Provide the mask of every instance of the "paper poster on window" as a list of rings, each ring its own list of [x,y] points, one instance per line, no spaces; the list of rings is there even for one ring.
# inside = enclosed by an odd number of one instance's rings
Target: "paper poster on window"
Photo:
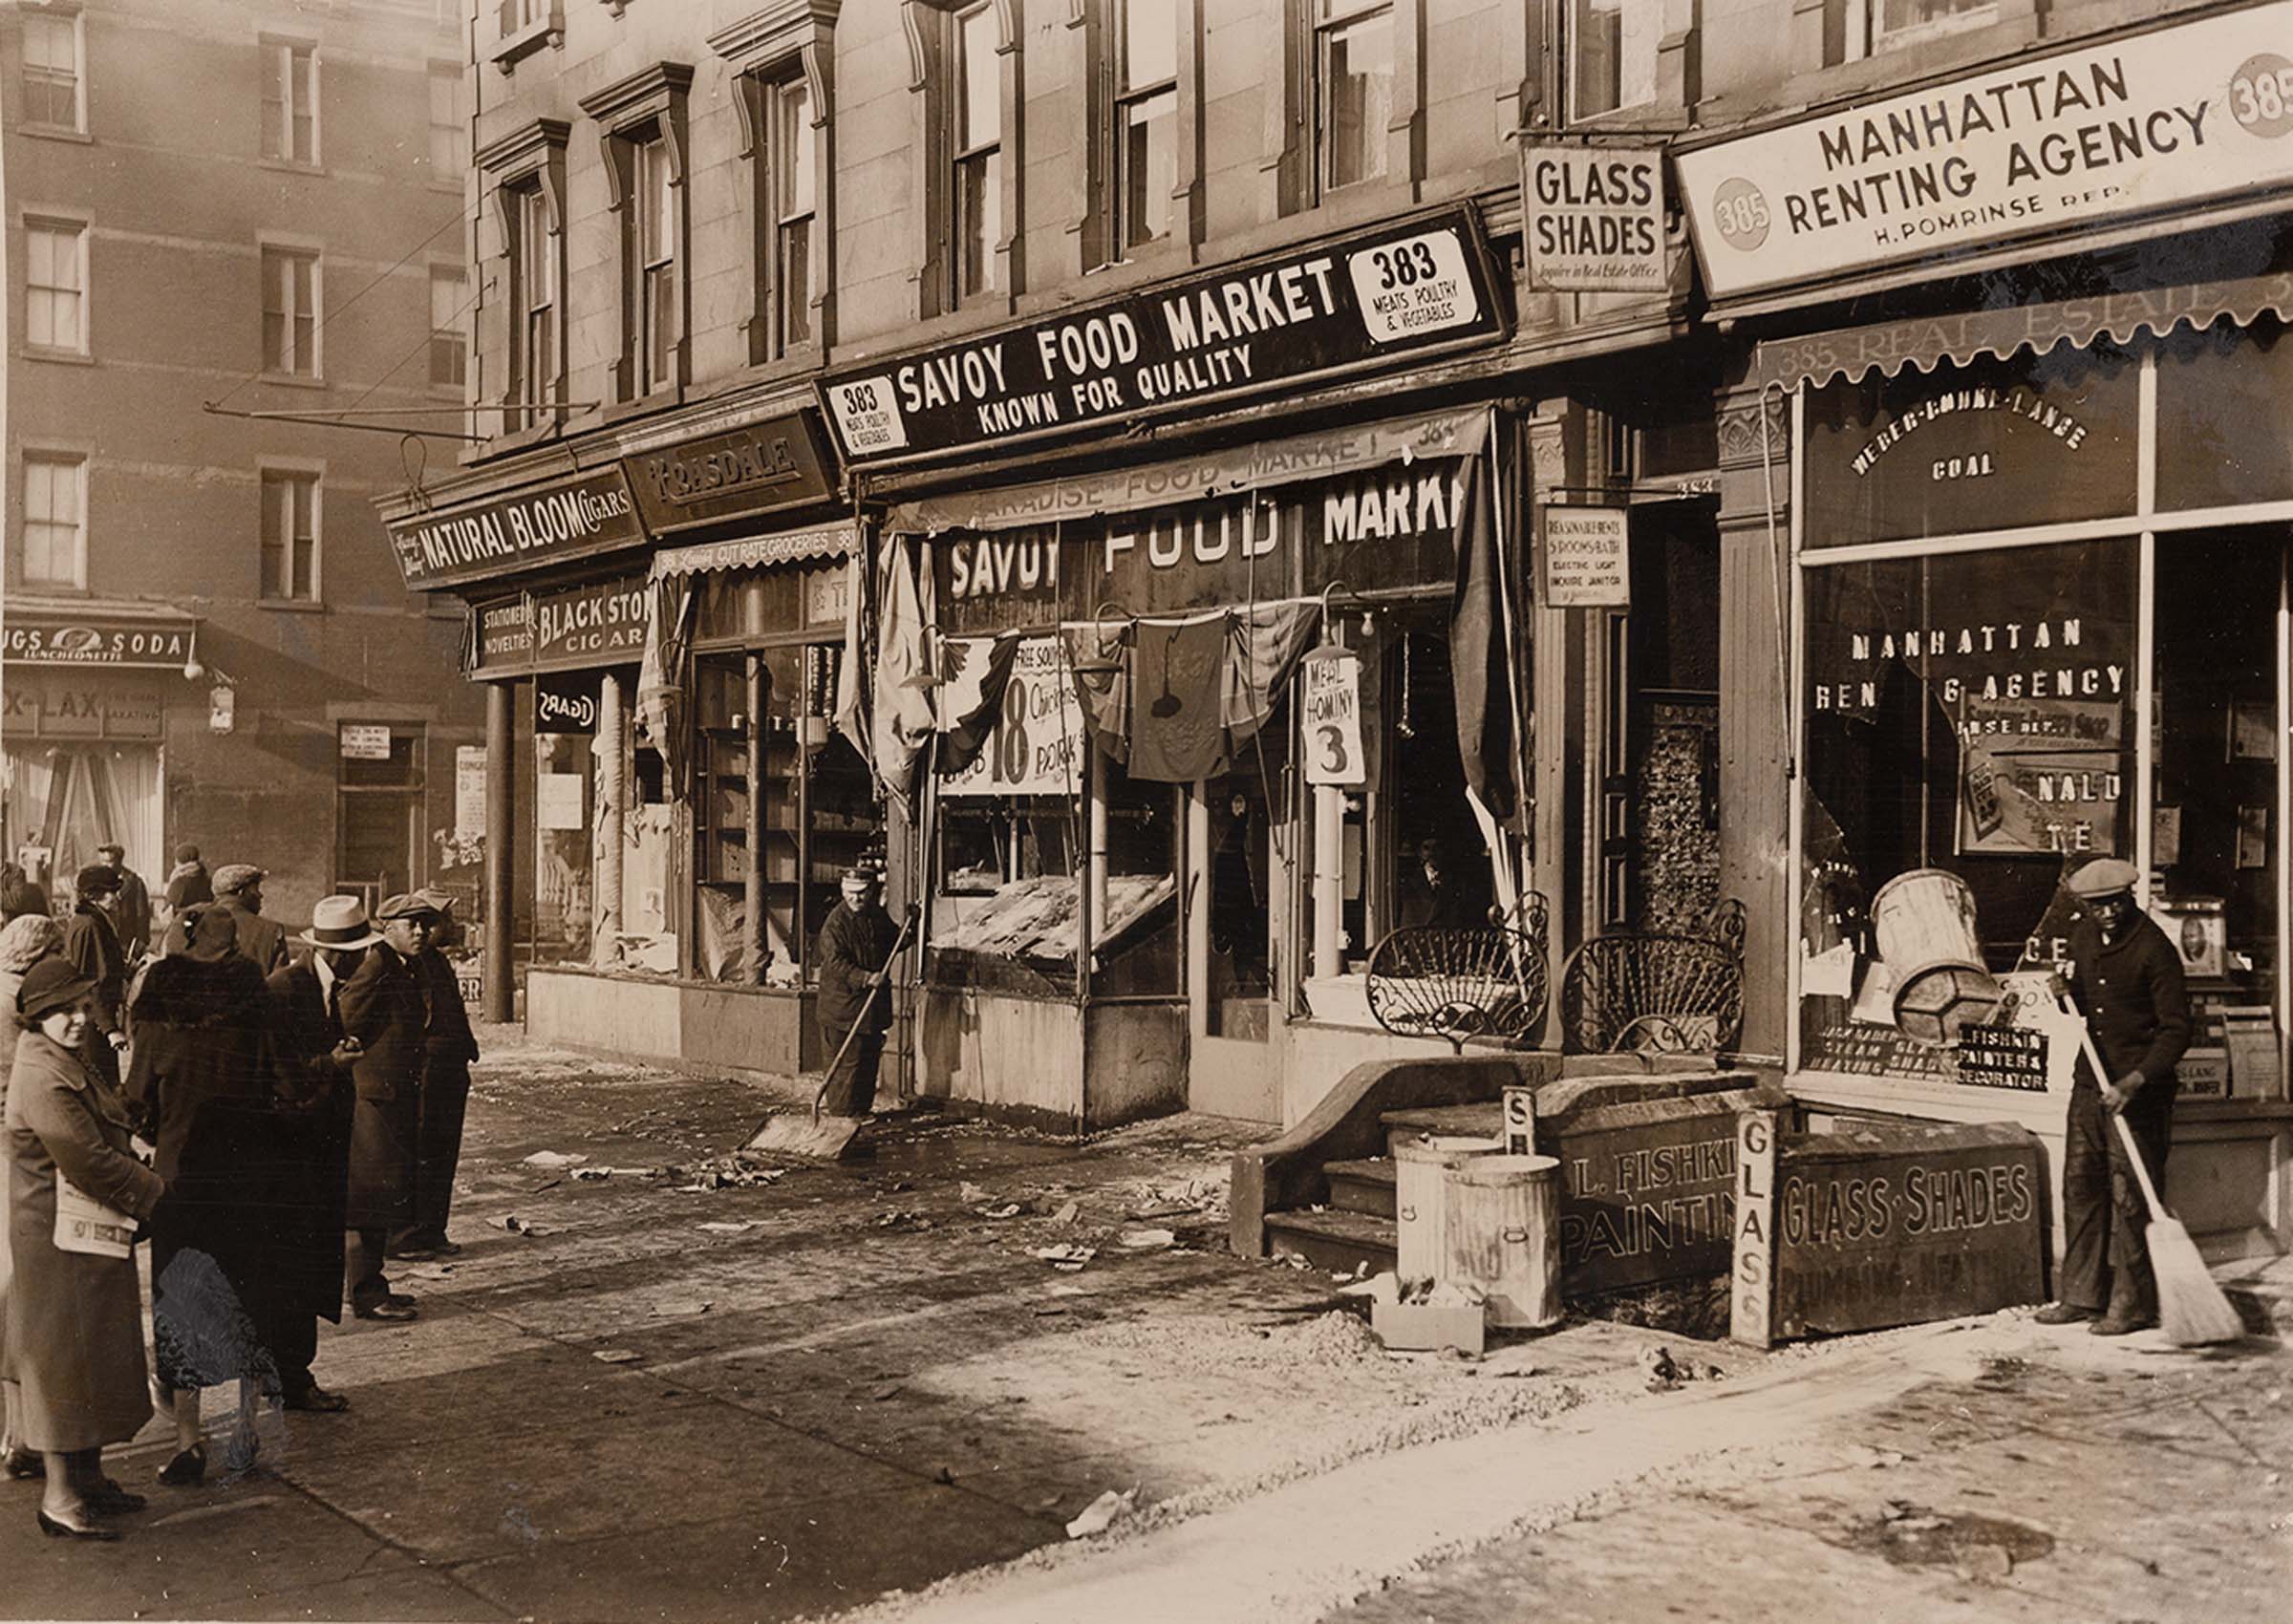
[[[1001,708],[983,751],[966,769],[939,780],[942,796],[1072,795],[1080,791],[1082,763],[1087,737],[1082,710],[1061,638],[1044,636],[1021,639],[1016,652]],[[973,641],[984,648],[993,639],[976,639]]]
[[[1968,739],[1961,750],[1957,848],[1961,855],[2016,855],[2071,852],[2113,852],[2118,850],[2119,817],[2126,786],[2123,756],[2113,751],[2004,752],[1982,740]]]
[[[1308,654],[1301,667],[1304,694],[1303,721],[1307,741],[1306,780],[1313,784],[1357,787],[1366,784],[1366,764],[1361,727],[1361,665],[1358,654],[1330,648]]]

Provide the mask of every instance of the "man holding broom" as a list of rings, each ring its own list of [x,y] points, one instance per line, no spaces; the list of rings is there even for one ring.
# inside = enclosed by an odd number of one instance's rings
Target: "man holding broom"
[[[2177,1085],[2175,1065],[2189,1042],[2190,1021],[2180,956],[2163,932],[2132,901],[2137,870],[2128,862],[2109,857],[2086,863],[2066,883],[2081,906],[2070,934],[2072,975],[2070,987],[2109,1077],[2095,1077],[2089,1062],[2079,1065],[2068,1109],[2063,1177],[2064,1249],[2058,1300],[2038,1312],[2038,1322],[2056,1326],[2085,1320],[2094,1336],[2120,1336],[2158,1324],[2157,1286],[2145,1236],[2150,1216],[2124,1141],[2110,1119],[2123,1117],[2154,1184],[2162,1181]]]

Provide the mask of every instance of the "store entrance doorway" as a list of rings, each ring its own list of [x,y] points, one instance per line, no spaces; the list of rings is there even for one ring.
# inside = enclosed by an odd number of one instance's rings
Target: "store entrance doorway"
[[[1287,737],[1279,727],[1269,727],[1243,748],[1242,759],[1225,775],[1196,783],[1189,792],[1188,855],[1189,999],[1190,1015],[1189,1107],[1211,1114],[1272,1123],[1281,1119],[1281,1063],[1273,1040],[1282,1016],[1277,1005],[1276,921],[1289,913],[1283,889],[1295,868],[1276,844],[1291,838],[1281,817]]]

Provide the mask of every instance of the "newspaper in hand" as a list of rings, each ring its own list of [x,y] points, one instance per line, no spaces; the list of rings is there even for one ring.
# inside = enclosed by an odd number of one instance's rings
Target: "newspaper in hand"
[[[106,1206],[58,1175],[54,1242],[58,1250],[123,1259],[131,1257],[137,1224],[133,1218]]]

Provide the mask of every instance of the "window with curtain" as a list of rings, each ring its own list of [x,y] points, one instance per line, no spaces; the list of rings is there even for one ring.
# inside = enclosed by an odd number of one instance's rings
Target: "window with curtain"
[[[1319,187],[1326,191],[1382,178],[1386,172],[1387,132],[1391,118],[1395,56],[1393,12],[1388,5],[1364,6],[1357,0],[1317,0],[1314,53],[1317,167]]]
[[[81,21],[77,15],[49,15],[24,14],[23,118],[28,124],[76,131],[84,131],[81,56]]]
[[[267,469],[262,473],[262,596],[270,601],[318,602],[318,518],[320,482],[315,474]]]
[[[85,267],[86,227],[83,223],[47,220],[26,221],[26,342],[38,348],[84,353],[87,348]]]
[[[73,455],[27,454],[22,464],[24,515],[22,578],[27,587],[86,588],[86,460]]]
[[[954,289],[957,305],[997,290],[996,246],[1001,234],[1001,86],[997,25],[992,6],[961,12],[954,21],[954,60],[952,73],[953,231]]]
[[[772,214],[771,306],[778,348],[781,353],[814,341],[812,307],[817,290],[818,209],[816,113],[808,81],[799,75],[770,82],[764,91],[769,102],[768,181]]]
[[[314,49],[307,44],[266,41],[262,48],[265,53],[262,155],[268,160],[313,166],[317,161],[317,73]]]
[[[1176,173],[1178,38],[1180,16],[1177,0],[1118,0],[1120,26],[1114,32],[1116,92],[1111,147],[1113,155],[1114,245],[1118,256],[1169,235]]]
[[[319,255],[311,251],[265,246],[262,251],[263,306],[263,363],[265,371],[289,376],[314,378],[320,375],[318,302],[319,292]]]

